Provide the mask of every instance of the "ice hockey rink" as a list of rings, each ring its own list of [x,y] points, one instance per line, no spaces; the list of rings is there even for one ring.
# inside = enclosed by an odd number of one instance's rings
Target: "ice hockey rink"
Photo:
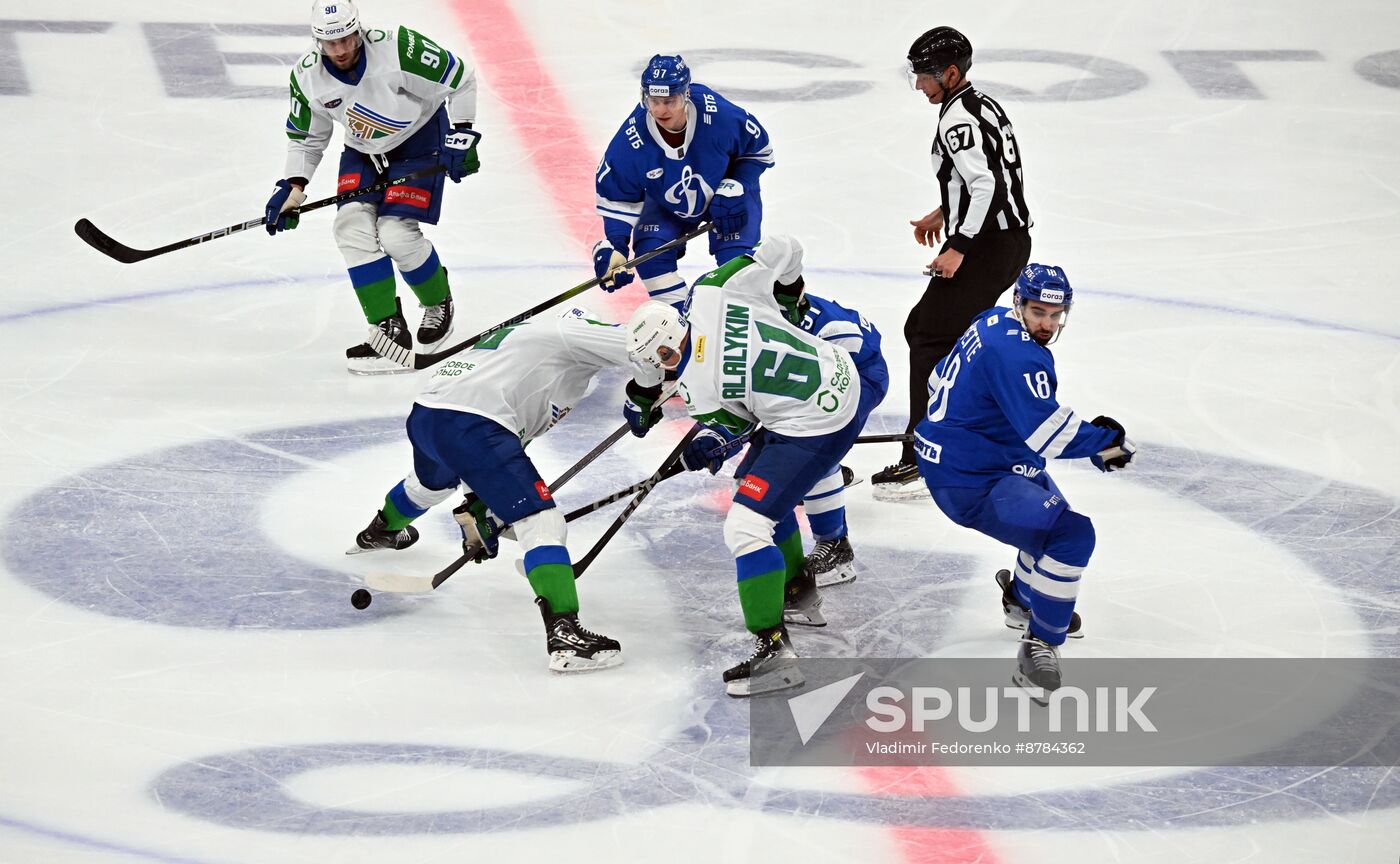
[[[258,230],[127,266],[101,256],[72,233],[82,216],[128,245],[150,248],[258,216],[283,166],[287,68],[310,44],[305,2],[0,2],[0,102],[9,114],[3,245],[8,285],[0,315],[0,862],[750,861],[1013,862],[1385,862],[1400,856],[1400,776],[1381,768],[754,769],[748,765],[746,705],[723,695],[719,672],[749,653],[721,529],[729,480],[691,474],[661,484],[579,583],[585,625],[622,641],[625,666],[569,678],[547,672],[540,619],[507,542],[497,560],[463,570],[432,596],[381,595],[363,612],[347,602],[370,568],[432,574],[460,551],[448,506],[419,520],[424,539],[406,552],[347,557],[343,551],[409,465],[402,421],[425,375],[351,378],[342,353],[364,330],[323,210],[274,240]],[[1400,654],[1400,316],[1393,301],[1400,209],[1400,5],[1377,2],[863,4],[362,0],[368,25],[409,24],[478,65],[482,172],[447,190],[443,223],[430,233],[454,282],[460,339],[591,277],[593,166],[636,98],[639,68],[656,51],[682,52],[702,81],[746,107],[769,128],[778,165],[762,177],[766,227],[804,241],[808,289],[861,310],[883,331],[893,390],[866,431],[902,432],[906,353],[900,330],[932,257],[907,226],[938,200],[928,154],[937,111],[906,85],[902,58],[915,35],[940,23],[963,29],[976,49],[970,80],[1000,98],[1016,127],[1035,224],[1032,260],[1064,266],[1077,290],[1071,324],[1055,348],[1062,403],[1121,420],[1142,448],[1133,471],[1107,477],[1080,463],[1051,466],[1074,507],[1094,519],[1099,543],[1079,603],[1089,637],[1065,648],[1066,669],[1075,657],[1362,657]],[[867,482],[849,491],[849,522],[863,575],[825,593],[829,628],[793,632],[804,656],[989,656],[1014,664],[1015,634],[1003,627],[992,572],[1011,563],[1006,549],[948,522],[929,502],[877,504]],[[687,426],[675,405],[658,435],[623,441],[559,493],[563,506],[581,504],[649,474]],[[611,376],[530,451],[549,479],[618,426],[621,378]],[[895,446],[859,446],[846,461],[864,477],[896,459]],[[581,297],[600,316],[625,319],[639,292]],[[572,524],[569,546],[581,555],[617,511]],[[333,195],[339,132],[309,197]],[[712,260],[694,243],[681,271],[693,280]]]

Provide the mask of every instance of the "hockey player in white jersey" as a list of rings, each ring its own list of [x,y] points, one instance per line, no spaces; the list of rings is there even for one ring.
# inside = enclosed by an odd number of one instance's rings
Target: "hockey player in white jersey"
[[[786,585],[802,572],[802,544],[793,510],[815,483],[839,464],[859,433],[860,379],[846,350],[792,326],[773,294],[778,275],[786,271],[794,244],[789,237],[769,237],[759,248],[772,250],[766,264],[744,255],[699,279],[694,287],[686,316],[658,300],[643,303],[629,320],[629,351],[635,364],[649,364],[676,374],[691,418],[716,430],[701,432],[685,456],[686,468],[718,470],[735,436],[754,435],[763,449],[740,481],[724,526],[724,537],[736,561],[739,598],[747,628],[756,638],[754,654],[722,675],[729,695],[744,696],[796,686],[803,683],[783,620]],[[660,390],[630,383],[624,413],[636,434],[645,434],[660,415],[654,406]]]
[[[316,0],[310,15],[316,49],[296,62],[290,75],[290,111],[286,123],[288,146],[284,175],[266,206],[266,230],[271,234],[297,227],[296,207],[305,201],[305,188],[318,167],[336,124],[344,128],[344,147],[339,162],[337,193],[346,193],[441,164],[445,172],[414,179],[339,205],[333,231],[365,318],[403,347],[412,349],[412,341],[396,290],[395,266],[424,309],[417,340],[427,348],[442,342],[451,332],[454,309],[447,271],[419,225],[438,223],[446,177],[456,182],[480,169],[474,129],[477,84],[474,70],[458,55],[408,27],[365,28],[353,0]],[[407,370],[381,357],[365,342],[346,351],[348,369],[355,374],[385,374]]]
[[[566,526],[546,484],[524,450],[525,444],[545,433],[583,396],[595,375],[604,368],[629,366],[628,339],[620,325],[595,321],[587,311],[576,307],[555,318],[534,319],[493,332],[467,352],[441,364],[415,402],[407,421],[407,433],[413,448],[413,470],[389,491],[370,525],[358,535],[350,552],[407,548],[419,538],[411,522],[464,486],[470,491],[469,506],[454,511],[467,539],[478,539],[486,545],[482,558],[496,556],[497,523],[511,524],[524,553],[524,568],[545,623],[550,669],[561,672],[588,671],[622,663],[618,641],[583,629],[578,620],[579,603],[571,559],[565,546]],[[647,387],[662,379],[654,367],[635,370]]]
[[[861,383],[858,413],[860,430],[888,391],[889,375],[881,350],[881,332],[859,312],[807,292],[803,270],[803,249],[795,241],[786,271],[780,274],[773,292],[789,321],[804,331],[845,348],[851,356]],[[845,476],[838,465],[806,494],[802,504],[816,545],[806,558],[803,572],[822,588],[856,579],[855,556],[845,515]],[[757,454],[752,448],[734,473],[742,477]],[[766,244],[756,254],[760,263],[773,251],[773,246]],[[790,610],[787,620],[791,623],[810,623],[802,620]],[[791,584],[788,593],[796,593]],[[814,591],[809,596],[819,598]]]

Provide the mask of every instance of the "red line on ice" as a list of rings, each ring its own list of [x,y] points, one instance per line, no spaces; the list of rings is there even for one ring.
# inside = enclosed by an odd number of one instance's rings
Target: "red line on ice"
[[[507,112],[508,120],[521,144],[526,147],[543,189],[549,195],[569,237],[579,246],[579,283],[592,275],[589,259],[583,252],[591,248],[590,239],[602,236],[600,219],[595,212],[594,174],[602,149],[591,141],[569,110],[569,95],[554,81],[522,22],[508,0],[449,0],[449,4],[470,43],[480,78],[489,85]],[[602,304],[617,319],[623,319],[647,297],[638,280],[618,294],[608,294]],[[603,299],[590,292],[580,297],[590,307]],[[489,129],[489,117],[478,126]],[[618,98],[625,99],[630,91],[622,91]],[[618,107],[626,110],[625,100]]]
[[[892,827],[891,832],[906,864],[997,864],[997,857],[981,833],[973,830],[936,828]],[[943,797],[958,795],[959,791],[944,768],[928,766],[914,767],[864,767],[856,770],[868,791],[886,796]]]

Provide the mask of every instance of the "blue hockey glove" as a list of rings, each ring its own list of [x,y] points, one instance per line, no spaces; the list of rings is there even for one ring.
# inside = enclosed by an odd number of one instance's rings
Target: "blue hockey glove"
[[[658,402],[662,388],[660,384],[650,387],[643,387],[635,381],[629,381],[626,387],[626,400],[623,407],[623,415],[630,427],[633,435],[637,437],[644,437],[647,433],[662,417],[662,412]]]
[[[628,241],[624,238],[611,238],[598,241],[593,250],[593,263],[596,277],[601,280],[599,284],[607,292],[613,292],[631,283],[634,279],[634,274],[630,271],[618,269],[627,261]]]
[[[1091,463],[1102,472],[1110,472],[1126,469],[1134,459],[1137,447],[1126,435],[1124,427],[1112,418],[1101,415],[1090,422],[1092,426],[1116,431],[1117,435],[1114,441],[1109,447],[1090,457]]]
[[[737,180],[725,179],[717,187],[709,205],[709,216],[717,233],[721,235],[736,234],[746,225],[748,217],[744,186]]]
[[[440,157],[448,175],[453,182],[460,183],[463,178],[478,172],[480,165],[477,146],[482,134],[469,128],[454,128],[446,132],[440,152]]]
[[[465,554],[472,554],[473,562],[480,563],[496,557],[499,549],[500,526],[483,502],[473,493],[469,493],[463,503],[453,510],[454,517],[461,527],[463,538],[463,550]]]
[[[302,188],[293,184],[287,179],[282,179],[276,182],[276,190],[268,201],[265,210],[265,228],[270,236],[274,236],[278,231],[295,229],[299,222],[299,214],[294,210],[306,201],[306,196]]]
[[[713,475],[717,474],[724,462],[740,449],[747,440],[747,436],[733,436],[721,428],[702,426],[701,430],[690,442],[681,455],[681,464],[687,471],[697,471],[705,468]]]

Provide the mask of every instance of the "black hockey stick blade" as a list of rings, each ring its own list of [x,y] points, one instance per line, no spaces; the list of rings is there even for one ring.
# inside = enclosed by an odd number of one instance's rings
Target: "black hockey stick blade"
[[[105,255],[121,263],[128,264],[143,260],[159,253],[152,251],[137,250],[123,245],[104,233],[86,218],[81,218],[74,225],[75,233],[90,246]]]
[[[463,341],[438,352],[418,353],[401,347],[374,325],[369,328],[366,341],[380,356],[406,368],[420,370],[428,368],[473,346],[482,339],[501,329],[518,324],[587,290],[600,284],[603,279],[595,277],[542,302]],[[705,221],[689,232],[652,250],[626,262],[620,269],[630,270],[709,231],[712,225]]]

